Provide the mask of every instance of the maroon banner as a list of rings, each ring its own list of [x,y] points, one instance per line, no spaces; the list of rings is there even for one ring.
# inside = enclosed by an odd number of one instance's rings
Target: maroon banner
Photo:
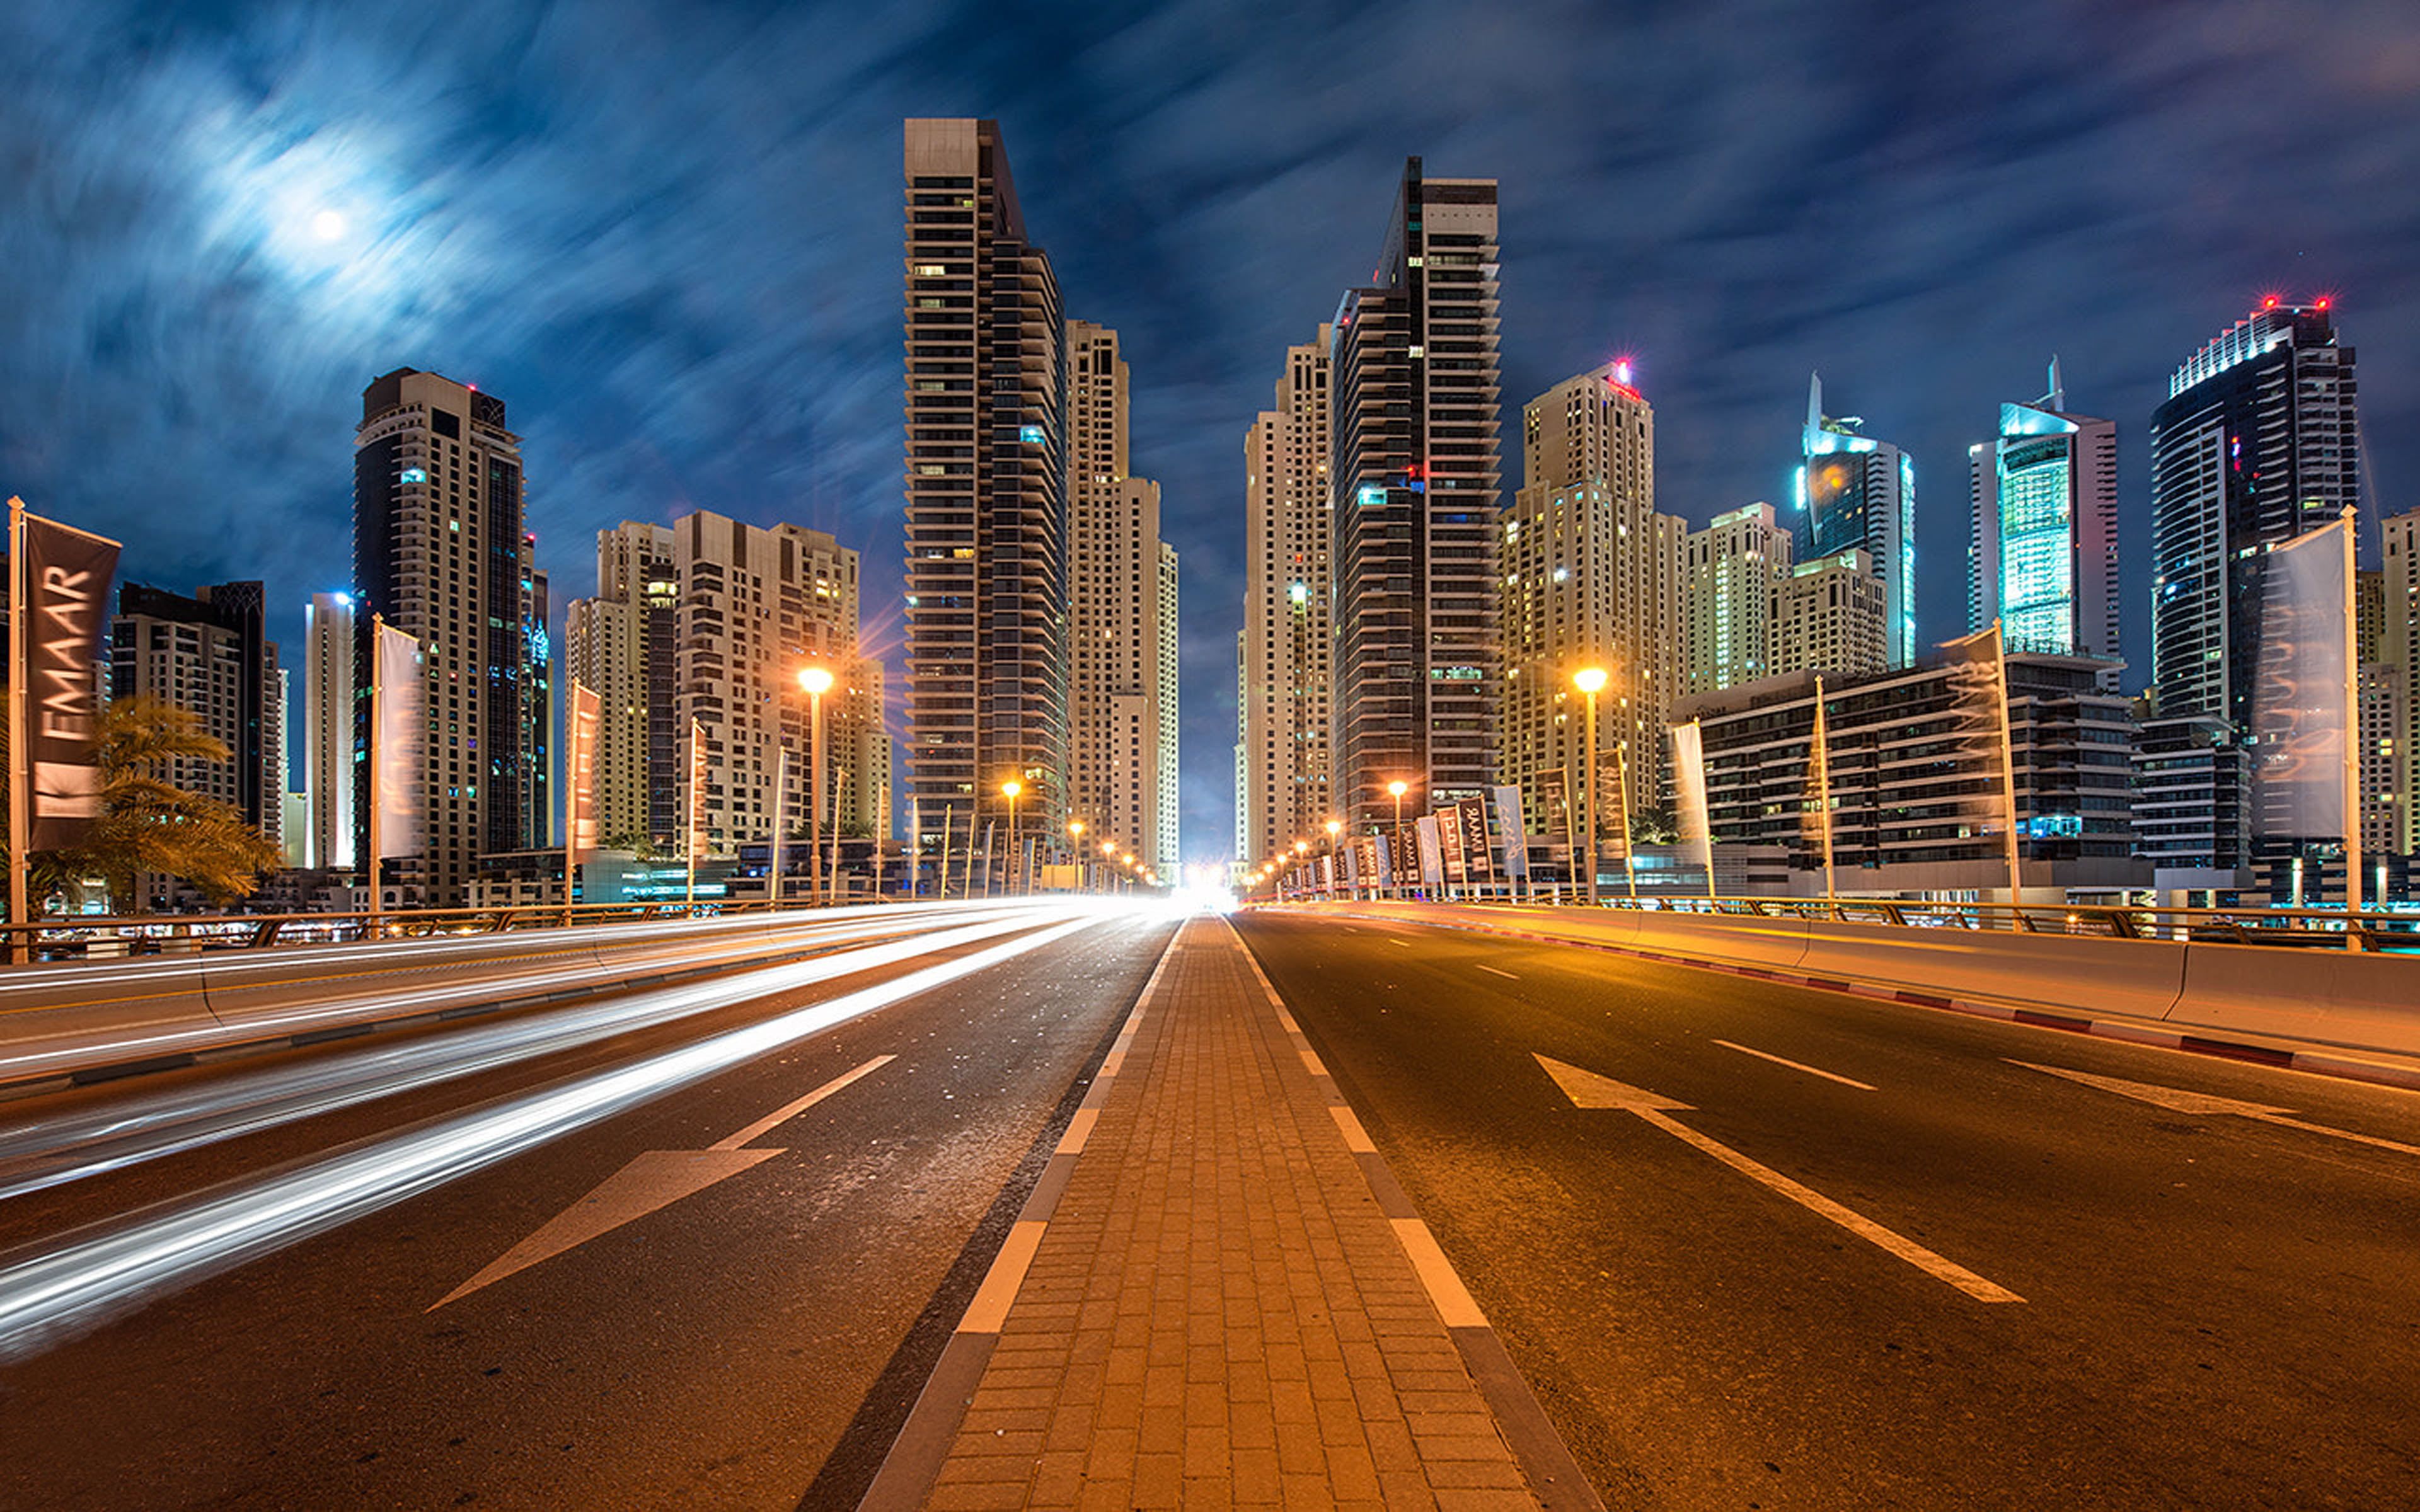
[[[97,678],[101,641],[106,627],[108,594],[119,550],[117,543],[25,514],[23,522],[18,586],[24,595],[22,619],[25,640],[22,666],[26,681],[23,769],[29,776],[29,850],[53,850],[74,846],[101,813],[101,779],[97,752],[100,710]]]

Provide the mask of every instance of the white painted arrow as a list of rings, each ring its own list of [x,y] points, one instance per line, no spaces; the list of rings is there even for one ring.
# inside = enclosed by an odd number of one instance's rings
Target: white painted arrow
[[[2236,1116],[2420,1157],[2420,1147],[2310,1122],[2290,1116],[2292,1110],[2187,1090],[2142,1083],[2009,1058],[2009,1063],[2047,1073],[2188,1116]]]
[[[740,1147],[896,1058],[887,1054],[872,1059],[703,1150],[657,1150],[644,1152],[427,1310],[431,1312],[495,1282],[575,1247],[786,1152],[784,1149],[744,1149]]]
[[[1538,1054],[1535,1057],[1576,1108],[1615,1108],[1632,1113],[1656,1128],[1689,1144],[1761,1184],[1977,1300],[1988,1303],[2021,1303],[2024,1299],[1842,1205],[1668,1117],[1670,1112],[1693,1110],[1692,1106]]]

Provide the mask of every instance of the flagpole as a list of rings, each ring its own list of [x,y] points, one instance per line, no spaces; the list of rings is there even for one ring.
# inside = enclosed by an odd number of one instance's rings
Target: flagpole
[[[785,747],[777,752],[777,774],[772,831],[770,846],[768,896],[772,905],[778,908],[781,900],[783,827],[786,788],[787,752]]]
[[[937,901],[946,903],[948,899],[947,883],[953,840],[954,810],[946,803],[943,808],[943,832],[937,886]]]
[[[383,612],[373,614],[370,661],[369,727],[368,731],[369,808],[367,833],[367,876],[370,890],[371,937],[383,939],[383,900],[381,881],[380,825],[384,804],[383,788],[382,721],[380,717],[382,695]]]
[[[26,609],[29,593],[26,570],[24,506],[21,497],[8,499],[8,628],[9,844],[8,918],[12,927],[8,952],[11,964],[28,964],[32,959],[33,935],[28,916],[29,847],[31,822],[30,743],[27,738],[29,667]]]
[[[1835,849],[1828,762],[1828,730],[1823,677],[1819,671],[1815,677],[1814,740],[1819,810],[1827,904],[1837,908]]]
[[[700,819],[703,798],[702,722],[693,715],[690,729],[691,744],[690,757],[690,797],[687,841],[685,849],[687,862],[685,902],[690,918],[694,918],[697,852],[700,840]]]
[[[1627,785],[1627,764],[1629,739],[1625,738],[1617,744],[1618,770],[1618,798],[1621,808],[1621,821],[1628,899],[1635,907],[1637,898],[1637,887],[1632,828],[1630,815],[1631,806]]]
[[[2359,777],[2360,734],[2359,679],[2355,540],[2356,505],[2347,504],[2342,508],[2344,592],[2343,602],[2345,733],[2343,747],[2346,880],[2346,905],[2349,913],[2356,915],[2363,909],[2362,798]],[[2360,934],[2349,927],[2348,937],[2352,949],[2360,949]]]
[[[1995,618],[1993,627],[1998,691],[1998,733],[2003,773],[2005,845],[2009,881],[2012,930],[2021,928],[2021,917],[2015,911],[2021,902],[2020,848],[2017,802],[2014,787],[2012,725],[2005,633],[2000,621]]]

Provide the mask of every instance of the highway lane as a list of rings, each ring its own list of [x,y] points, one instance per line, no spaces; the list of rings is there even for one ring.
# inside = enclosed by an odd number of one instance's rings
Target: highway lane
[[[1258,915],[1240,923],[1258,956],[1611,1505],[1652,1507],[2375,1507],[2420,1504],[2420,1458],[2410,1432],[2420,1384],[2420,1095],[1564,949],[1446,932]],[[1621,1086],[1581,1108],[1540,1056]],[[1921,1256],[2021,1300],[1984,1301]]]
[[[0,1364],[0,1504],[22,1507],[285,1505],[848,1505],[873,1471],[1032,1179],[1167,940],[1169,918],[1113,914],[950,986],[777,1044],[405,1199],[191,1284],[40,1351]],[[737,987],[726,1008],[540,1054],[0,1201],[0,1272],[58,1249],[80,1223],[119,1229],[190,1207],[198,1192],[256,1195],[277,1174],[327,1172],[345,1160],[390,1160],[434,1131],[478,1127],[575,1088],[693,1056],[719,1037],[768,1033],[924,965],[908,964],[753,996]]]

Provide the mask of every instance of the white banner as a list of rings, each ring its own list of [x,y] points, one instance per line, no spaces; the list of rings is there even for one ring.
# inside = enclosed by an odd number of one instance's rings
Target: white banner
[[[1435,815],[1419,817],[1415,824],[1421,883],[1434,895],[1442,892],[1445,882],[1439,822]]]
[[[373,658],[375,694],[372,824],[376,831],[373,854],[384,859],[421,855],[425,848],[425,789],[427,760],[427,684],[421,644],[415,638],[380,621],[375,626]]]
[[[1524,880],[1528,876],[1527,839],[1518,786],[1499,785],[1494,788],[1493,795],[1497,810],[1497,823],[1503,848],[1504,874],[1511,880]]]
[[[566,724],[566,838],[571,865],[577,867],[591,857],[597,847],[597,800],[594,769],[596,749],[601,719],[601,705],[598,692],[572,680]]]
[[[1700,726],[1695,723],[1670,726],[1674,779],[1680,806],[1679,820],[1681,841],[1699,848],[1711,883],[1713,872],[1713,841]]]
[[[2348,733],[2345,522],[2340,519],[2271,550],[2266,557],[2258,655],[2252,714],[2257,833],[2265,839],[2340,839],[2346,835],[2345,761]]]

